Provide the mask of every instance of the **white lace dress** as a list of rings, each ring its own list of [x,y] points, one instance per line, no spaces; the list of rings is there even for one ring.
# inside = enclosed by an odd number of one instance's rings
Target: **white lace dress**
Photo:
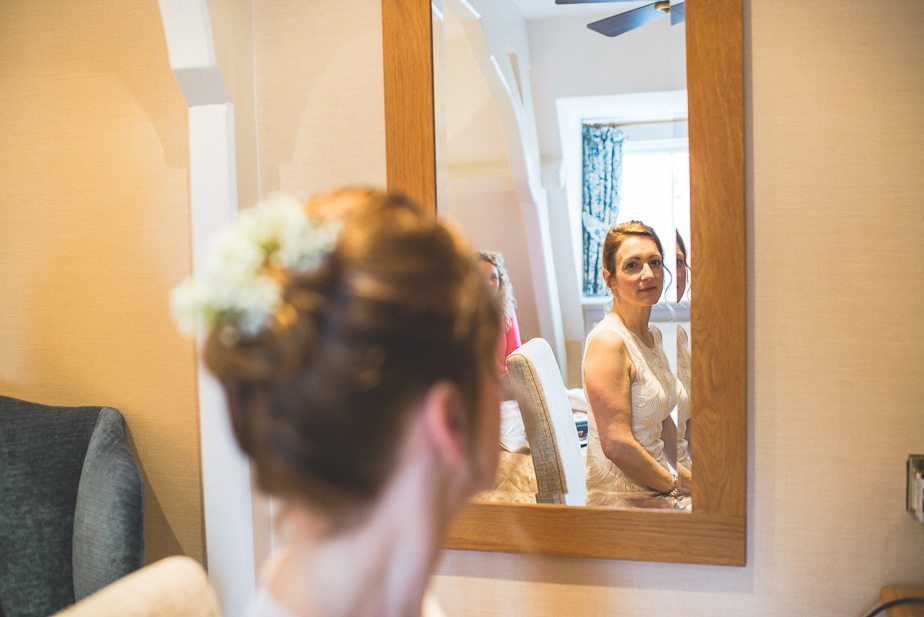
[[[661,438],[662,423],[677,403],[683,388],[671,371],[663,347],[660,329],[649,325],[655,345],[650,348],[634,334],[629,331],[616,313],[609,313],[589,333],[585,346],[585,354],[595,336],[604,331],[615,332],[622,338],[635,369],[636,378],[631,385],[632,415],[631,425],[633,436],[660,465],[670,471],[670,467],[664,456],[664,444]],[[588,418],[589,429],[586,464],[588,505],[626,507],[638,505],[638,501],[657,497],[661,494],[632,481],[603,453],[594,413],[589,413]],[[586,375],[584,378],[586,394]]]

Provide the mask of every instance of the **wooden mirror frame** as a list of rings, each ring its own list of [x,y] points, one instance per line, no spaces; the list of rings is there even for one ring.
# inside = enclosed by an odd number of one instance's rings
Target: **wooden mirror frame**
[[[691,238],[696,250],[696,305],[691,314],[693,416],[697,438],[691,442],[695,463],[693,512],[622,510],[597,507],[473,503],[466,506],[452,527],[447,546],[452,548],[617,559],[734,565],[746,564],[746,322],[743,19],[741,0],[686,0],[686,35],[691,193]],[[436,209],[431,0],[382,0],[387,173],[388,189],[403,191]]]

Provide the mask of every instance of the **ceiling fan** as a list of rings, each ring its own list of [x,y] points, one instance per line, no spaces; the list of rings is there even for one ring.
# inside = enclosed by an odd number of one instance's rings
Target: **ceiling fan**
[[[645,6],[627,11],[601,20],[589,23],[588,28],[610,37],[614,37],[669,15],[671,20],[671,25],[675,25],[684,21],[685,9],[683,1],[672,5],[670,0],[658,0]],[[609,2],[615,2],[638,1],[636,0],[555,0],[557,5],[574,4],[585,4]]]

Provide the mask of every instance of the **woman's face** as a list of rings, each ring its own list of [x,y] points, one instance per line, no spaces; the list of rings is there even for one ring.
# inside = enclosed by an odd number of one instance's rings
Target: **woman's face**
[[[498,271],[496,267],[489,262],[483,260],[479,260],[479,269],[485,281],[487,282],[492,293],[497,293],[500,284]]]
[[[616,298],[623,302],[644,306],[653,306],[660,298],[663,287],[663,270],[662,255],[653,239],[643,236],[633,236],[624,240],[620,245],[614,257],[614,272],[608,273],[607,283]]]
[[[686,290],[687,282],[686,257],[683,252],[678,248],[676,252],[677,294],[677,302],[680,302]]]

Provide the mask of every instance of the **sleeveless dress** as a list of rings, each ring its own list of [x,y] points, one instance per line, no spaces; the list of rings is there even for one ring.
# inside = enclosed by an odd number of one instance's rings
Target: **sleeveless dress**
[[[632,416],[631,429],[636,440],[665,470],[672,471],[664,456],[660,425],[678,403],[682,387],[676,377],[671,373],[666,355],[663,349],[661,333],[654,325],[648,325],[655,345],[650,348],[626,327],[618,315],[610,311],[589,333],[586,341],[582,371],[586,391],[586,353],[594,337],[602,331],[615,332],[623,339],[629,356],[635,368],[636,378],[631,385]],[[637,505],[634,500],[661,497],[660,493],[636,483],[624,474],[602,451],[594,412],[588,414],[589,433],[586,460],[587,505],[625,507]]]

